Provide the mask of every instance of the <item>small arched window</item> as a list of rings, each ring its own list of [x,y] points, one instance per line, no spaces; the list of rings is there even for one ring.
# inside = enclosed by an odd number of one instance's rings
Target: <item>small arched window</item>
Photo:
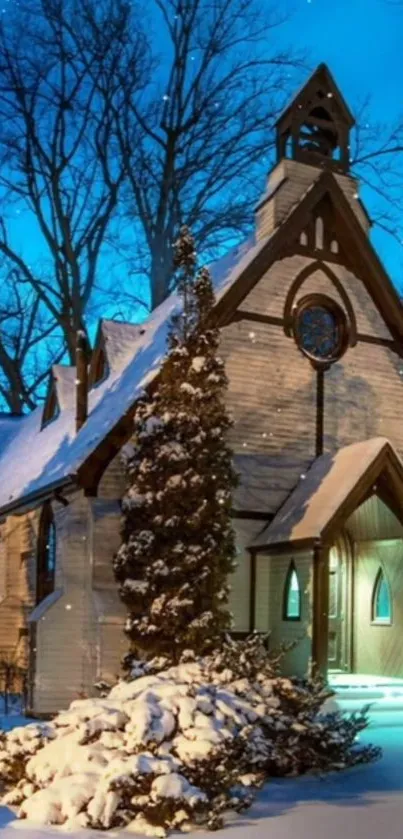
[[[54,590],[56,561],[56,529],[51,505],[48,501],[43,507],[40,520],[38,538],[36,599],[37,603],[41,602],[44,598]]]
[[[390,591],[389,586],[382,569],[380,567],[375,581],[372,600],[372,622],[380,624],[391,624],[392,620],[392,609]]]
[[[301,618],[301,593],[299,581],[295,565],[292,560],[289,567],[285,583],[283,611],[283,620],[290,621],[299,621]]]

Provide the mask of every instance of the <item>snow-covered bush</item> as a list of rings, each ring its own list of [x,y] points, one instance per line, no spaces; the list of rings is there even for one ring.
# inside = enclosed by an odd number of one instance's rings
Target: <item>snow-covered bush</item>
[[[14,783],[2,802],[19,806],[19,815],[39,822],[104,829],[130,825],[131,830],[163,835],[170,829],[186,829],[195,824],[216,828],[221,824],[223,811],[248,806],[251,791],[270,775],[286,775],[314,770],[337,769],[377,757],[377,749],[356,747],[356,735],[366,724],[365,714],[346,720],[339,714],[323,715],[319,710],[329,693],[320,683],[281,678],[259,639],[253,638],[245,642],[227,642],[219,653],[197,660],[190,655],[177,666],[153,672],[153,663],[145,665],[148,674],[137,668],[135,677],[119,682],[106,697],[76,701],[46,726],[28,726],[5,735],[1,757],[3,780]],[[20,778],[17,782],[16,765],[10,774],[7,755],[19,754]]]

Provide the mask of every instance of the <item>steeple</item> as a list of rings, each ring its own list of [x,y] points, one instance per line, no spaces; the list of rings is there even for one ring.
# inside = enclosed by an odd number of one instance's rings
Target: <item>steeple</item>
[[[286,158],[323,168],[328,168],[340,173],[347,174],[349,170],[349,133],[355,121],[330,72],[325,64],[320,64],[308,81],[302,88],[278,120],[276,127],[277,163]]]

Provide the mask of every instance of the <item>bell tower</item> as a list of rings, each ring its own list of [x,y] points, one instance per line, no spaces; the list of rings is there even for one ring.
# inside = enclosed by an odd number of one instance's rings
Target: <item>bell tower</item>
[[[371,221],[359,198],[357,180],[350,172],[350,134],[355,121],[351,112],[326,65],[320,64],[278,119],[276,126],[276,160],[269,174],[265,190],[255,208],[257,240],[270,234],[283,222],[287,215],[324,171],[330,172],[342,189],[364,229],[368,232]]]
[[[325,64],[320,64],[303,88],[299,92],[278,120],[276,128],[277,163],[284,159],[291,159],[318,167],[329,168],[339,173],[347,174],[349,170],[349,135],[355,121],[330,72]]]

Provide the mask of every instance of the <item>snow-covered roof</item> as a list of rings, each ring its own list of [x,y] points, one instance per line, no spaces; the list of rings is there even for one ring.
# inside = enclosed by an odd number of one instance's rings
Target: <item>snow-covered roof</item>
[[[133,342],[137,342],[140,337],[144,334],[144,324],[136,324],[125,322],[102,319],[100,323],[100,329],[104,339],[109,367],[114,367],[119,364],[121,358],[125,356],[127,352],[130,352],[133,346]]]
[[[22,418],[0,418],[0,512],[16,509],[30,498],[72,481],[80,467],[133,405],[136,399],[158,371],[165,353],[167,332],[171,317],[179,302],[176,294],[172,294],[141,326],[104,321],[102,327],[108,340],[108,361],[110,348],[114,363],[110,367],[108,376],[89,392],[89,418],[77,434],[75,428],[75,400],[63,397],[60,413],[41,430],[42,406]],[[218,301],[269,241],[267,237],[255,242],[252,237],[233,249],[210,268]],[[59,384],[64,388],[70,380],[70,387],[74,388],[74,368],[62,368],[57,368]]]
[[[311,545],[326,538],[340,510],[348,511],[349,501],[359,486],[363,485],[363,496],[368,489],[366,479],[372,484],[377,480],[388,458],[403,476],[403,465],[395,450],[386,438],[378,437],[346,446],[333,453],[326,453],[318,457],[279,510],[273,520],[256,539],[252,547],[269,550],[285,544],[300,545]]]

